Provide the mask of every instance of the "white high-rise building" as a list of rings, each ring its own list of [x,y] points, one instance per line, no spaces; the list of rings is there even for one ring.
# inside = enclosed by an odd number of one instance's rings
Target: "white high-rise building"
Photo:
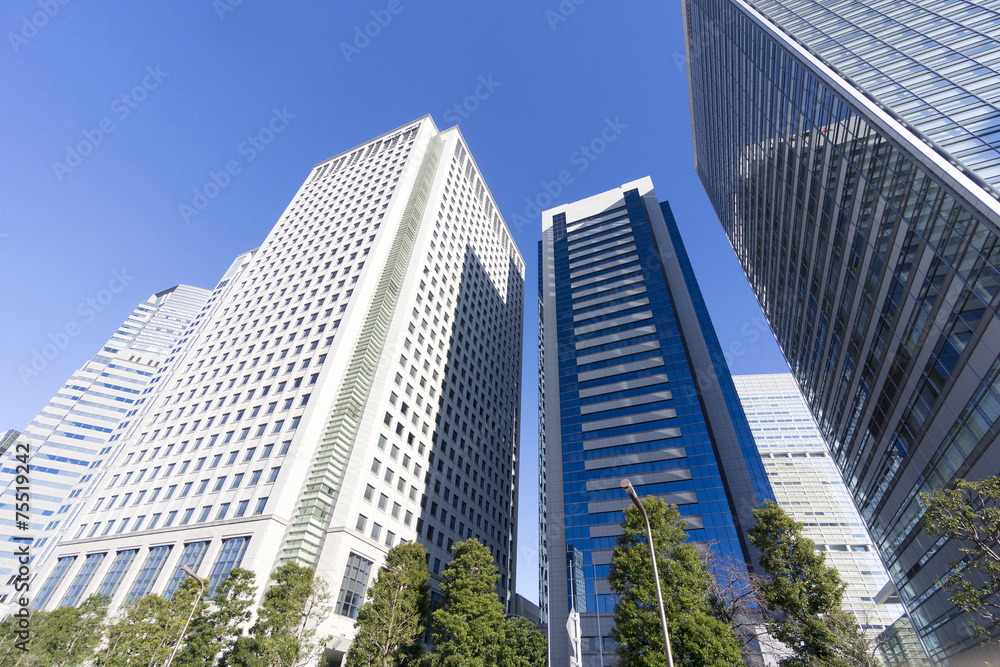
[[[438,579],[454,542],[476,537],[491,549],[501,573],[499,592],[509,608],[514,596],[524,263],[457,127],[439,133],[429,115],[315,166],[261,246],[209,303],[207,314],[175,352],[140,421],[132,427],[92,499],[37,579],[48,592],[45,608],[57,607],[70,590],[79,600],[96,591],[112,595],[112,607],[148,593],[172,594],[185,564],[209,580],[209,594],[236,565],[256,571],[260,593],[272,569],[286,559],[312,566],[329,582],[337,605],[325,631],[334,635],[333,653],[346,651],[367,585],[391,545],[418,538],[428,550],[432,579]]]
[[[0,549],[0,580],[6,583],[18,567],[14,552],[19,538],[32,537],[32,554],[39,566],[56,545],[61,528],[75,517],[86,500],[82,494],[113,448],[113,444],[129,426],[131,417],[140,411],[146,393],[157,375],[166,368],[166,360],[204,306],[210,294],[209,290],[185,285],[179,285],[151,296],[139,304],[94,357],[73,374],[16,440],[18,446],[11,446],[0,458],[0,523],[7,537]],[[25,486],[17,482],[17,456],[30,455],[26,527],[17,527],[16,489]],[[7,602],[13,591],[9,586],[0,592],[0,606]]]
[[[906,612],[901,604],[879,602],[878,594],[889,581],[888,575],[825,443],[791,374],[733,376],[734,383],[761,456],[777,502],[792,518],[804,524],[803,536],[813,540],[826,557],[826,562],[836,568],[847,586],[841,607],[855,614],[868,637],[873,640]]]

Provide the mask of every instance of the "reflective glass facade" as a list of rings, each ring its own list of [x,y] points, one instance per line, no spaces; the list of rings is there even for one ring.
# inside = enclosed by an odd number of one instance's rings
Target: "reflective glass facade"
[[[878,104],[815,55],[827,53],[833,66],[846,71],[848,52],[820,39],[790,18],[794,9],[834,31],[828,10],[842,12],[836,32],[847,42],[853,13],[837,2],[806,12],[803,3],[755,4],[802,33],[791,38],[752,6],[738,0],[692,0],[684,5],[696,164],[699,175],[860,512],[928,652],[939,664],[1000,663],[1000,652],[975,636],[970,624],[978,619],[957,610],[937,583],[961,555],[958,544],[930,539],[921,529],[918,493],[946,486],[958,478],[981,478],[999,472],[1000,392],[1000,302],[1000,208],[981,178],[968,176],[969,164],[953,165],[899,120],[909,107],[888,113],[889,95]],[[878,34],[902,52],[921,39],[931,55],[936,46],[917,30],[901,38],[888,29]],[[975,6],[955,2],[971,17],[980,16]],[[936,19],[943,25],[959,15]]]
[[[550,664],[565,664],[570,651],[564,625],[571,606],[582,614],[585,666],[615,658],[602,655],[613,618],[615,599],[607,583],[610,560],[626,507],[632,505],[618,483],[629,477],[640,496],[654,495],[679,507],[692,541],[709,543],[723,553],[751,560],[743,530],[752,509],[773,495],[668,204],[658,202],[649,178],[543,213],[543,239],[540,245],[540,285],[544,434],[545,443],[542,467],[545,580],[541,582],[540,600],[550,628]]]
[[[994,197],[1000,196],[1000,35],[1000,0],[951,0],[932,4],[915,0],[833,0],[754,0],[753,5],[793,38],[909,126],[922,139],[982,180]]]

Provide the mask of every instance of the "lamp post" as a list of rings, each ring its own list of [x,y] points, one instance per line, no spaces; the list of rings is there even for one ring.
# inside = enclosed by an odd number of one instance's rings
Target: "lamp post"
[[[199,582],[200,586],[200,590],[195,602],[179,637],[165,666],[170,667],[175,656],[186,633],[188,627],[195,611],[203,595],[205,587],[205,580],[197,576],[186,564],[180,567],[183,572]]]
[[[622,479],[620,485],[641,513],[645,523],[648,544],[650,552],[661,624],[663,632],[667,662],[668,667],[674,667],[673,663],[666,617],[653,540],[653,536],[647,513],[636,493],[629,479]]]

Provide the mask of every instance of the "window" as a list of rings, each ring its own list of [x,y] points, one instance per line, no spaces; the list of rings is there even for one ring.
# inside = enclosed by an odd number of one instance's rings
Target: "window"
[[[258,500],[257,504],[253,513],[254,515],[258,515],[263,514],[263,512],[268,500],[268,497],[263,497]]]
[[[117,552],[115,559],[112,564],[110,569],[99,587],[96,591],[97,595],[113,597],[117,590],[124,576],[138,552],[138,549],[132,549]],[[151,523],[151,529],[156,523]]]
[[[190,508],[185,510],[179,525],[186,525],[190,520],[194,512],[194,508]]]
[[[364,494],[364,499],[367,501],[371,501],[375,492],[375,488],[371,485],[367,485]]]
[[[225,579],[233,568],[239,567],[250,540],[250,536],[244,536],[224,540],[217,560],[210,574],[206,594],[209,598],[213,597],[219,583]]]
[[[371,567],[373,563],[351,552],[348,562],[341,588],[335,608],[336,613],[349,618],[356,619],[364,597]]]
[[[257,470],[252,473],[250,479],[248,483],[248,487],[255,486],[258,482],[263,471],[264,470]]]
[[[227,502],[220,505],[219,511],[216,517],[216,520],[226,519],[225,518],[231,504]]]
[[[373,523],[371,533],[371,537],[377,541],[381,533],[382,526],[376,522],[377,523]]]
[[[234,476],[233,482],[230,488],[234,489],[239,487],[244,477],[244,473],[239,473]]]
[[[60,557],[56,565],[48,579],[31,605],[31,609],[40,610],[45,606],[55,589],[60,585],[68,570],[75,560],[76,556]]]
[[[96,570],[105,557],[106,553],[88,554],[80,571],[75,578],[64,596],[60,606],[75,606],[80,599],[81,595],[93,576]]]
[[[356,529],[359,533],[364,531],[367,519],[364,515],[359,515],[358,519],[356,523]]]
[[[235,517],[242,517],[244,516],[249,504],[249,500],[243,500],[239,502],[236,513],[235,512]]]
[[[147,596],[162,568],[172,547],[165,545],[151,548],[149,554],[132,587],[126,599],[126,603]]]
[[[188,566],[192,571],[197,572],[210,543],[209,541],[201,541],[187,544],[184,548],[180,560],[177,564],[173,575],[169,581],[163,593],[163,597],[169,599],[173,595],[183,578],[187,576],[180,567]]]
[[[280,467],[273,467],[270,472],[266,483],[271,483],[275,482],[277,478],[280,471]]]
[[[219,491],[222,489],[226,479],[226,477],[225,476],[217,478],[216,486],[215,484],[213,491]]]

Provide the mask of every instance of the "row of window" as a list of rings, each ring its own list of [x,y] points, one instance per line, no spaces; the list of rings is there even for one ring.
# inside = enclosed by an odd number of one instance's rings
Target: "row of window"
[[[174,547],[170,544],[149,547],[146,559],[136,575],[132,585],[124,601],[128,603],[150,594]],[[212,598],[217,587],[228,575],[231,569],[240,565],[250,540],[248,536],[224,539],[215,563],[208,577],[206,591],[207,597]],[[83,563],[64,594],[59,606],[74,606],[85,598],[84,594],[106,559],[107,552],[86,554]],[[101,582],[91,593],[114,598],[120,586],[125,580],[140,550],[136,548],[117,551]],[[182,566],[187,566],[196,572],[209,548],[211,540],[187,543],[164,588],[163,595],[168,598],[172,596],[183,577]],[[76,555],[60,557],[50,575],[33,600],[31,607],[36,610],[44,609],[78,559]]]
[[[148,515],[139,515],[133,524],[130,517],[100,521],[90,524],[90,531],[86,533],[86,538],[116,534],[121,534],[127,531],[131,523],[131,532],[142,530],[155,530],[158,526],[164,512],[157,512],[150,516],[149,525],[144,524]],[[219,505],[214,517],[211,516],[214,505],[207,505],[202,507],[195,522],[202,523],[211,520],[223,520],[229,517],[229,510],[233,507],[233,502],[224,502]],[[162,528],[171,527],[180,515],[179,525],[186,525],[190,523],[197,508],[188,508],[184,510],[172,510],[167,512]],[[237,502],[232,518],[240,518],[245,516],[251,503],[251,499],[244,499]],[[255,516],[263,514],[269,498],[262,497],[257,500],[251,515]],[[83,523],[78,529],[73,539],[83,538],[89,524]],[[103,524],[104,530],[100,530]]]

